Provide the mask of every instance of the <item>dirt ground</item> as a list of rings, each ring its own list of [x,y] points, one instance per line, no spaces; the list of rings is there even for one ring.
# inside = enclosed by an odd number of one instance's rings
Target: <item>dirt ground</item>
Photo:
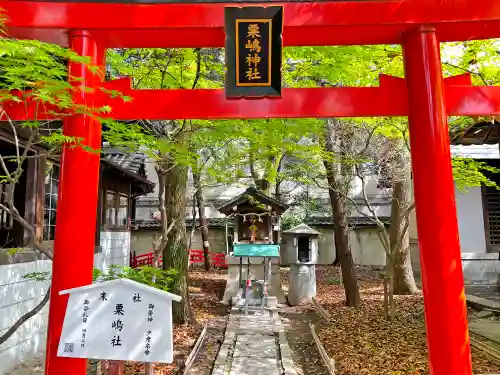
[[[289,307],[281,310],[280,313],[285,332],[292,354],[292,359],[300,375],[330,375],[323,362],[310,331],[309,323],[317,324],[318,317],[313,310],[308,311],[304,309]]]
[[[174,326],[174,364],[159,364],[154,366],[154,375],[172,375],[180,373],[184,368],[184,362],[191,351],[202,330],[205,323],[212,319],[218,320],[224,326],[225,319],[220,320],[228,314],[228,308],[220,304],[225,288],[226,283],[225,278],[227,270],[215,270],[209,273],[201,271],[190,271],[189,276],[190,290],[189,288],[191,306],[195,314],[197,324],[194,326]],[[129,362],[126,365],[125,375],[144,375],[144,368],[143,364]]]
[[[317,267],[317,294],[318,300],[331,316],[330,324],[323,323],[318,328],[318,334],[329,355],[334,358],[339,375],[383,375],[392,374],[419,375],[428,374],[426,342],[422,295],[410,296],[396,296],[397,316],[394,322],[387,322],[383,317],[383,286],[380,275],[380,270],[363,267],[358,269],[359,285],[362,301],[360,310],[344,307],[344,289],[339,283],[339,271],[331,267]],[[482,355],[473,350],[473,370],[474,374],[500,373],[500,368]]]
[[[295,364],[300,375],[326,375],[327,373],[309,332],[308,322],[316,325],[318,334],[330,357],[334,359],[339,375],[428,375],[422,295],[396,297],[398,315],[394,322],[384,321],[382,314],[383,288],[381,280],[382,268],[361,267],[357,269],[362,300],[361,308],[357,310],[343,306],[344,290],[340,284],[339,270],[328,266],[318,266],[316,271],[317,277],[317,299],[332,317],[329,324],[320,322],[311,306],[283,308],[281,315]],[[190,274],[191,301],[197,320],[197,326],[178,326],[174,328],[175,362],[170,365],[155,365],[154,375],[178,375],[184,368],[184,363],[201,331],[206,321],[211,321],[205,343],[190,371],[191,375],[208,375],[223,339],[228,309],[219,303],[224,292],[226,271],[215,271],[208,273],[193,270]],[[33,358],[6,375],[43,375],[43,358]],[[500,373],[500,368],[473,350],[474,374]],[[126,375],[142,375],[144,371],[142,364],[126,363]],[[281,273],[284,290],[288,285],[287,269],[282,269]]]

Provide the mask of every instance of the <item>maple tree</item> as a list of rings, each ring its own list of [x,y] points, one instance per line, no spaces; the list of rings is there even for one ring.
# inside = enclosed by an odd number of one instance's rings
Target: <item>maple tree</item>
[[[0,183],[8,188],[0,190],[0,211],[4,217],[12,218],[26,235],[25,247],[39,252],[47,259],[52,259],[52,250],[45,244],[30,217],[15,199],[16,191],[29,161],[36,160],[45,162],[48,157],[58,158],[63,144],[70,144],[74,147],[79,147],[88,152],[101,152],[90,148],[80,139],[66,136],[62,133],[61,122],[70,115],[85,115],[96,119],[112,130],[113,136],[116,140],[122,134],[130,132],[123,125],[105,117],[109,107],[92,107],[74,101],[75,93],[89,88],[70,84],[76,80],[68,74],[68,64],[84,64],[92,74],[105,74],[97,66],[93,66],[88,58],[82,57],[70,50],[59,46],[32,40],[18,40],[9,38],[5,33],[4,25],[6,18],[0,8],[0,119],[6,131],[10,133],[14,143],[13,151],[4,149],[0,152]],[[8,102],[22,103],[27,107],[36,102],[42,102],[50,107],[51,120],[45,120],[45,106],[37,105],[33,113],[33,120],[24,122],[14,121],[9,115],[9,106],[4,105]],[[49,301],[50,287],[40,302],[31,310],[24,314],[8,329],[0,337],[0,343],[4,342],[10,337],[29,319],[40,311]],[[50,276],[43,273],[35,273],[27,276],[37,280],[45,280]],[[11,255],[21,250],[17,248],[1,249]],[[146,140],[142,134],[137,134],[137,139]],[[113,95],[120,96],[116,91]]]
[[[344,283],[350,304],[357,305],[359,301],[348,240],[347,214],[350,210],[349,187],[356,175],[352,155],[343,147],[327,150],[324,140],[329,121],[316,119],[264,119],[260,120],[210,121],[141,121],[142,126],[161,140],[154,145],[160,184],[160,207],[163,231],[157,253],[163,252],[166,267],[184,267],[184,258],[179,256],[186,243],[184,216],[186,201],[188,170],[192,169],[196,182],[195,192],[200,194],[203,188],[213,183],[252,182],[260,189],[283,199],[282,182],[291,181],[304,186],[315,182],[297,174],[303,168],[301,164],[317,167],[321,164],[330,171],[323,170],[313,178],[324,179],[335,170],[339,171],[327,186],[331,194],[335,226],[337,259],[344,264]],[[399,46],[349,46],[345,47],[305,47],[284,49],[284,85],[288,87],[345,86],[377,86],[379,73],[403,76],[402,56]],[[221,49],[202,49],[137,49],[112,51],[109,57],[112,75],[116,76],[131,75],[135,88],[206,88],[223,87],[224,69]],[[396,256],[394,267],[395,292],[399,293],[414,292],[406,229],[402,231],[403,241],[392,239],[392,243],[403,242],[402,249],[395,251]],[[378,122],[378,133],[401,150],[407,132],[394,131],[394,127],[404,127],[405,120],[383,119]],[[373,119],[352,120],[332,120],[343,127],[345,135],[341,141],[345,146],[352,142],[352,137],[360,123],[373,124]],[[471,161],[457,161],[458,171],[470,166],[477,168],[477,179],[482,177],[481,167]],[[392,199],[400,202],[402,193],[409,185],[401,178]],[[406,215],[393,215],[393,228],[405,229]],[[410,160],[405,150],[404,163],[408,171]],[[295,158],[295,165],[284,162],[289,157]],[[207,221],[200,217],[205,228]],[[407,193],[405,200],[412,199]],[[304,139],[313,140],[308,144]]]

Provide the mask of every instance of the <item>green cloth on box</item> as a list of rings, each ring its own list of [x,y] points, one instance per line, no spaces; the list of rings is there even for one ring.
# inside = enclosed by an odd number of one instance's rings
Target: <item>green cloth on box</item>
[[[233,244],[234,254],[235,257],[275,257],[275,258],[279,257],[279,245],[271,244]]]

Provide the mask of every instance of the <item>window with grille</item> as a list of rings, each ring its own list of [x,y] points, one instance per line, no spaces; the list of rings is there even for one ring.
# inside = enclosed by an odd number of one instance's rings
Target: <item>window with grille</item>
[[[500,250],[500,191],[491,187],[483,187],[482,190],[485,226],[487,250],[491,252],[495,252]]]
[[[106,193],[105,210],[105,228],[125,229],[129,227],[129,199],[127,195],[108,190]]]
[[[59,166],[48,162],[46,167],[45,180],[45,194],[44,219],[43,240],[54,240],[55,235],[56,215],[56,211],[58,194],[59,172]]]
[[[13,230],[13,217],[7,211],[0,209],[0,230]],[[0,184],[0,201],[4,206],[8,207],[7,200],[8,202],[8,195],[11,195],[12,188],[12,184],[6,183],[2,183],[4,184]]]

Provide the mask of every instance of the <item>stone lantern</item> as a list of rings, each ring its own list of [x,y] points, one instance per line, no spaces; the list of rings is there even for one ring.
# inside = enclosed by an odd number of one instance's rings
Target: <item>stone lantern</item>
[[[285,257],[290,265],[288,301],[291,305],[298,305],[310,303],[316,295],[316,285],[315,266],[318,260],[318,238],[321,233],[303,223],[293,228],[282,232],[283,241],[282,252],[282,256]]]

